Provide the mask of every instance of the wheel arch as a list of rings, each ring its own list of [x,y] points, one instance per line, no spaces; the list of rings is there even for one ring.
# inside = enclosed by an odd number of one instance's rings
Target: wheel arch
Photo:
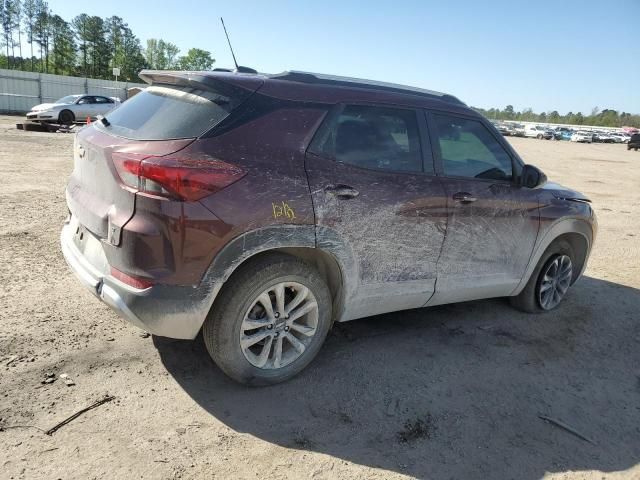
[[[575,264],[573,273],[572,284],[581,276],[585,268],[589,250],[589,243],[587,239],[584,235],[574,232],[561,234],[551,242],[550,246],[560,241],[566,241],[570,246],[575,256],[574,260]]]
[[[576,256],[575,260],[577,268],[574,269],[572,284],[576,282],[584,272],[591,249],[593,240],[593,230],[591,226],[587,221],[577,218],[561,219],[551,226],[537,243],[522,279],[511,295],[517,295],[523,290],[541,258],[551,245],[563,240],[570,244],[573,251]]]
[[[66,108],[63,108],[58,114],[58,120],[61,121],[61,115],[62,117],[63,113],[68,112],[71,116],[71,121],[75,121],[76,117],[75,113],[70,109]]]
[[[284,253],[301,259],[316,268],[326,283],[331,294],[333,306],[332,322],[341,318],[349,291],[351,273],[343,260],[351,256],[346,252],[340,255],[339,251],[347,248],[333,241],[330,247],[316,243],[316,227],[312,225],[280,225],[266,227],[247,232],[233,239],[218,253],[205,274],[200,287],[208,290],[210,297],[209,311],[214,307],[219,291],[240,266],[274,253]]]

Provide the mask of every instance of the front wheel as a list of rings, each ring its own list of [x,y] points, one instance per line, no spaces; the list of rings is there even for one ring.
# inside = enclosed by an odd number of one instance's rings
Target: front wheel
[[[530,313],[539,313],[553,310],[559,305],[566,295],[574,277],[574,254],[570,245],[564,241],[560,241],[551,245],[547,250],[538,263],[525,287],[519,295],[510,298],[512,305],[520,310]]]
[[[542,134],[538,134],[537,137],[537,139],[542,140],[544,138]]]
[[[306,367],[318,353],[330,328],[332,305],[330,293],[324,281],[315,269],[298,258],[282,254],[269,254],[240,267],[225,285],[217,299],[203,327],[203,337],[208,352],[223,372],[236,381],[249,385],[266,385],[278,383],[289,379]]]

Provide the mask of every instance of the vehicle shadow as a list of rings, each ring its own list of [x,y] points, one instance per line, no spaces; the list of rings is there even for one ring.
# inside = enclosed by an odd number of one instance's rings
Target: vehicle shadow
[[[347,461],[424,478],[500,478],[539,479],[547,472],[596,470],[604,472],[625,471],[640,463],[640,355],[639,290],[585,276],[572,290],[562,307],[545,315],[526,315],[511,308],[504,298],[394,313],[336,325],[316,361],[296,378],[283,384],[265,388],[245,388],[226,378],[210,359],[200,338],[195,343],[154,337],[154,342],[168,371],[196,402],[228,427],[278,445],[328,454]],[[589,440],[584,440],[567,430],[542,419],[540,415],[556,419]]]

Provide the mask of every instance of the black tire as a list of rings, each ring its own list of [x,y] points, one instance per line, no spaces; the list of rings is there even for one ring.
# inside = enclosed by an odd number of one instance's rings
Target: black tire
[[[58,120],[60,124],[67,125],[71,124],[75,122],[75,116],[73,112],[69,110],[62,110],[59,114]]]
[[[573,250],[568,242],[562,240],[554,242],[550,245],[540,259],[528,282],[522,291],[516,296],[510,297],[511,306],[528,313],[540,313],[548,311],[542,308],[538,300],[539,296],[539,291],[542,281],[544,267],[554,260],[558,255],[567,255],[571,260],[572,266],[576,267],[575,256]]]
[[[277,253],[261,256],[245,265],[240,266],[223,287],[214,304],[203,326],[203,338],[209,354],[222,371],[231,378],[245,385],[258,386],[280,383],[293,377],[306,367],[315,357],[323,344],[331,325],[332,303],[329,289],[317,271],[305,262],[293,256]],[[318,305],[318,317],[317,330],[310,343],[301,355],[291,363],[283,367],[275,369],[264,369],[256,367],[247,360],[240,345],[241,325],[246,313],[259,295],[266,289],[281,282],[296,282],[308,288],[315,298]]]
[[[541,140],[545,137],[541,134],[538,134],[537,137],[537,139]]]

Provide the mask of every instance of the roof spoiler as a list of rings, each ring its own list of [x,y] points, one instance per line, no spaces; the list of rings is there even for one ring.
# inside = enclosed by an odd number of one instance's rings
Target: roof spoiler
[[[197,89],[210,90],[227,95],[233,94],[232,90],[239,87],[252,91],[256,90],[265,82],[262,78],[250,75],[240,75],[218,72],[214,73],[210,72],[186,71],[156,70],[143,70],[139,73],[139,77],[148,84],[188,87]]]

